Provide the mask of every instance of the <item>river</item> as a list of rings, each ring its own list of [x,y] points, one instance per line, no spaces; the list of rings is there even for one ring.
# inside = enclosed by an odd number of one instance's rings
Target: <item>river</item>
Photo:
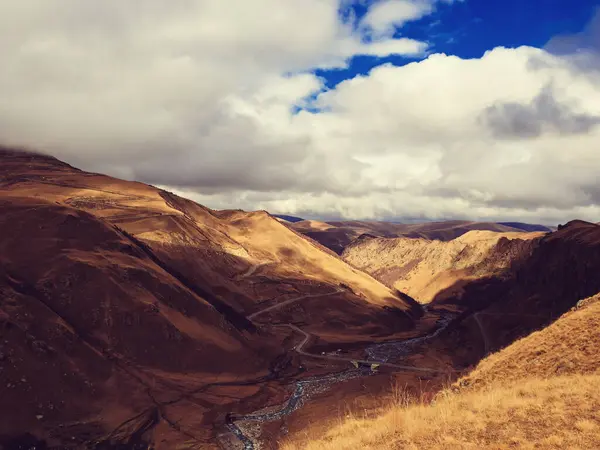
[[[227,431],[236,436],[238,442],[231,444],[221,444],[226,450],[261,450],[261,424],[281,420],[303,406],[311,397],[319,393],[326,392],[332,385],[355,378],[373,375],[369,367],[361,367],[357,369],[350,369],[337,373],[313,377],[298,381],[291,387],[292,391],[287,401],[278,406],[265,408],[243,416],[232,416],[227,424]],[[407,356],[414,351],[416,347],[439,335],[450,323],[455,316],[448,314],[437,320],[435,330],[427,335],[411,339],[372,345],[365,350],[370,361],[383,363]]]

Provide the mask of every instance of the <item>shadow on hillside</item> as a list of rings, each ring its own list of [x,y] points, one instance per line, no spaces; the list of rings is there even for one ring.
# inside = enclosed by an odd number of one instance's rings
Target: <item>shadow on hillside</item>
[[[439,293],[430,304],[430,309],[449,309],[460,313],[453,322],[431,345],[454,356],[458,365],[469,365],[477,363],[485,354],[480,344],[483,340],[482,331],[486,334],[489,346],[488,351],[496,351],[529,334],[548,325],[576,305],[578,301],[594,295],[600,291],[600,229],[597,225],[576,221],[563,227],[558,231],[540,238],[529,247],[526,254],[518,255],[510,268],[500,276],[489,277],[468,282],[460,281]]]

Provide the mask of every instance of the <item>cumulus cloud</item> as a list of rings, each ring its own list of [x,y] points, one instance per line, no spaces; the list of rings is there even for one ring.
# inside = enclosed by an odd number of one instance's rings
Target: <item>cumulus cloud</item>
[[[555,223],[574,217],[596,221],[600,211],[597,185],[600,160],[596,147],[600,134],[597,128],[573,129],[563,116],[542,110],[543,128],[534,136],[499,139],[480,117],[496,105],[515,104],[525,108],[539,104],[540,91],[548,95],[546,86],[555,86],[556,92],[568,92],[567,99],[556,100],[557,104],[576,104],[582,115],[596,118],[600,111],[600,91],[594,80],[573,74],[569,63],[538,49],[524,47],[517,49],[494,49],[480,59],[466,60],[444,55],[433,55],[423,61],[402,67],[380,66],[367,75],[343,82],[335,89],[320,94],[311,106],[322,109],[318,114],[305,111],[293,117],[291,127],[313,138],[313,152],[321,154],[323,163],[335,159],[340,167],[326,166],[331,179],[321,188],[312,192],[286,192],[222,194],[188,194],[205,203],[237,205],[314,217],[399,219],[420,217],[432,219],[469,218],[489,220],[514,219]],[[547,61],[547,70],[532,70],[528,62],[533,58]],[[350,166],[349,154],[360,166]]]
[[[320,80],[308,75],[284,76],[314,67],[336,67],[355,55],[420,54],[428,45],[408,38],[382,39],[366,44],[359,33],[340,20],[338,0],[229,0],[187,0],[179,3],[160,0],[137,2],[78,0],[1,2],[0,7],[0,50],[4,56],[0,74],[0,138],[6,143],[39,147],[88,168],[146,181],[205,186],[267,188],[277,185],[278,172],[290,171],[292,165],[300,178],[310,175],[310,137],[289,128],[289,109],[312,92],[321,88]],[[251,162],[254,172],[245,170]]]
[[[594,15],[586,27],[580,33],[570,34],[564,34],[556,36],[547,43],[546,48],[552,54],[569,56],[577,53],[592,52],[596,53],[600,51],[600,7],[595,11]]]
[[[499,138],[529,138],[538,137],[543,133],[552,132],[562,134],[578,134],[587,133],[594,127],[600,123],[600,115],[595,115],[583,113],[577,113],[571,106],[558,101],[553,85],[549,84],[543,88],[537,96],[528,104],[524,104],[512,102],[497,104],[487,108],[482,115],[482,119],[492,130],[495,136]]]
[[[364,18],[362,19],[361,26],[368,29],[375,35],[393,35],[397,27],[401,27],[405,23],[409,21],[418,19],[431,13],[434,9],[434,5],[432,1],[424,0],[385,0],[379,2],[372,6]]]
[[[216,208],[260,209],[315,217],[399,219],[410,217],[434,218],[515,219],[553,223],[576,217],[597,221],[600,208],[597,184],[600,167],[599,141],[600,91],[597,75],[573,62],[577,47],[559,53],[527,47],[494,49],[477,59],[467,60],[439,53],[402,67],[383,65],[329,89],[308,70],[317,67],[341,67],[354,55],[422,54],[428,44],[405,37],[393,39],[389,28],[432,13],[437,2],[388,0],[375,2],[361,24],[341,19],[339,0],[207,0],[124,2],[113,0],[24,0],[0,3],[0,50],[4,56],[0,74],[0,141],[42,149],[83,168],[160,185]]]
[[[357,25],[367,39],[372,40],[384,39],[392,36],[408,22],[420,19],[433,13],[436,9],[438,3],[452,4],[463,0],[380,0],[373,3],[366,14]]]
[[[600,70],[600,7],[597,7],[595,12],[592,18],[587,25],[580,33],[570,34],[563,34],[556,36],[549,41],[545,47],[547,51],[553,54],[561,56],[570,62],[574,68],[574,72],[594,72],[597,77]]]

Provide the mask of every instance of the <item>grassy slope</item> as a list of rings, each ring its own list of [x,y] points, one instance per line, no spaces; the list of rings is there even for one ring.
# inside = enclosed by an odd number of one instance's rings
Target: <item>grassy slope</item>
[[[499,383],[510,383],[532,376],[547,378],[562,375],[589,374],[600,374],[600,301],[600,294],[582,301],[582,308],[567,313],[550,326],[515,342],[500,352],[492,354],[480,362],[475,370],[460,380],[458,384],[462,387],[470,386],[475,387]]]
[[[470,231],[455,239],[446,242],[435,240],[407,238],[403,237],[391,239],[379,238],[359,241],[347,247],[342,255],[343,259],[354,266],[371,274],[376,278],[424,303],[430,302],[439,292],[451,286],[458,281],[474,279],[506,269],[510,264],[510,260],[494,250],[501,238],[512,240],[525,240],[540,237],[541,233],[502,232],[474,230]]]
[[[297,362],[282,358],[289,330],[258,330],[245,316],[270,304],[312,293],[309,304],[302,303],[302,318],[294,311],[294,321],[305,321],[311,332],[331,330],[330,317],[340,322],[335,336],[327,335],[328,342],[336,340],[353,341],[409,329],[413,321],[406,313],[412,306],[372,277],[357,270],[263,212],[217,212],[151,186],[80,171],[51,157],[7,150],[0,147],[0,237],[0,294],[0,450],[7,441],[28,432],[52,444],[83,448],[82,441],[103,439],[117,427],[123,439],[143,436],[134,429],[146,430],[144,440],[162,442],[162,448],[173,448],[187,436],[179,430],[191,430],[202,443],[214,441],[215,429],[223,424],[226,413],[237,407],[253,410],[269,402],[278,402],[283,393],[267,384],[257,394],[244,387],[231,394],[222,395],[219,386],[208,392],[205,383],[265,377],[275,367],[294,372]],[[278,314],[287,313],[283,307],[260,319],[266,323]],[[332,292],[339,286],[339,295],[320,298],[318,294]],[[185,400],[194,391],[194,403]]]
[[[422,404],[400,401],[390,406],[387,412],[375,419],[347,418],[324,436],[311,436],[309,432],[284,445],[284,450],[373,449],[496,449],[515,448],[528,449],[597,448],[600,444],[600,357],[597,350],[600,343],[600,295],[585,301],[580,309],[568,313],[549,327],[520,340],[503,350],[486,358],[474,371],[451,388],[440,393],[433,404]]]

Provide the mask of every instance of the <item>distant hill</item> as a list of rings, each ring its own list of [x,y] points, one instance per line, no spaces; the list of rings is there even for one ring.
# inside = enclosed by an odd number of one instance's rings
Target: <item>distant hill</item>
[[[272,214],[272,216],[277,218],[285,220],[292,223],[300,222],[304,220],[303,218],[295,217],[296,216],[284,215]]]
[[[518,222],[499,222],[500,225],[503,225],[518,229],[529,232],[549,232],[554,230],[549,227],[542,225],[534,224],[530,224]]]
[[[365,221],[334,221],[328,222],[302,221],[291,224],[293,228],[341,255],[344,249],[359,239],[365,239],[370,237],[393,238],[401,237],[414,238],[420,238],[429,240],[448,241],[459,237],[470,231],[477,230],[499,232],[530,232],[537,231],[546,232],[553,231],[549,228],[541,225],[516,223],[512,226],[504,223],[467,221],[461,220],[453,220],[449,221],[413,223],[407,224],[391,222]]]
[[[369,237],[357,239],[345,248],[342,255],[343,259],[356,267],[369,273],[387,285],[404,292],[423,303],[429,302],[441,291],[459,283],[500,272],[510,266],[515,248],[520,247],[520,242],[540,237],[544,233],[510,232],[502,232],[482,230],[472,230],[454,239],[447,241],[408,237],[386,238],[377,238]]]

